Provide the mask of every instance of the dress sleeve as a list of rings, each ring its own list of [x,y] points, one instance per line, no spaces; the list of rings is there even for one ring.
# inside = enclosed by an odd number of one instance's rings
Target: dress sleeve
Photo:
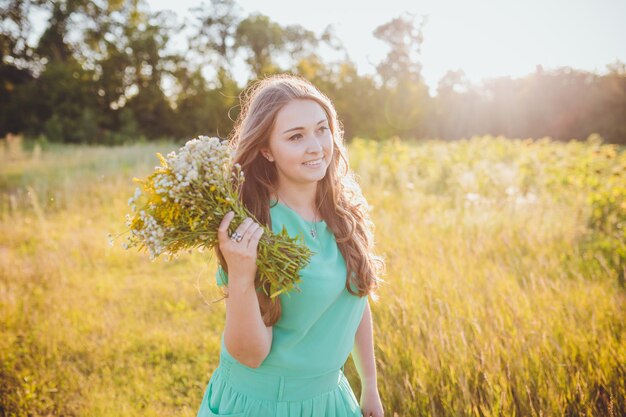
[[[228,276],[227,274],[222,267],[218,264],[217,270],[216,273],[216,279],[217,285],[221,287],[228,283]]]

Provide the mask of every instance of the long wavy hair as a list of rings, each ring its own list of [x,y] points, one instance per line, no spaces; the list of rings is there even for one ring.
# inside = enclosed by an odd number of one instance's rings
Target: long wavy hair
[[[260,150],[269,146],[269,139],[278,112],[291,100],[300,99],[313,100],[321,106],[326,114],[333,139],[334,149],[331,162],[323,179],[318,182],[315,203],[323,219],[334,235],[347,266],[346,288],[353,295],[363,297],[369,294],[375,302],[378,298],[375,293],[381,280],[379,276],[385,268],[385,261],[374,253],[373,225],[369,216],[369,207],[353,174],[349,168],[346,150],[343,143],[343,127],[337,118],[336,111],[330,99],[307,80],[299,76],[290,74],[277,74],[258,80],[240,94],[241,110],[229,138],[229,145],[234,151],[234,163],[239,163],[246,178],[239,191],[242,202],[258,221],[271,229],[271,224],[269,200],[272,193],[276,193],[278,175],[275,165],[262,156]],[[282,314],[279,296],[272,299],[262,291],[257,291],[261,314],[267,327],[277,322]],[[225,259],[217,245],[216,253],[223,268],[227,272]],[[254,287],[260,288],[258,272]]]

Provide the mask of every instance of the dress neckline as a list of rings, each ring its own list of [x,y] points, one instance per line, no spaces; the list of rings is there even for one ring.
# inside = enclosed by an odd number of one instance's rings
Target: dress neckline
[[[312,225],[319,225],[326,224],[326,223],[323,219],[318,221],[309,221],[305,219],[297,212],[286,205],[277,200],[270,200],[270,207],[280,206],[292,213],[293,213],[302,221],[307,224]]]

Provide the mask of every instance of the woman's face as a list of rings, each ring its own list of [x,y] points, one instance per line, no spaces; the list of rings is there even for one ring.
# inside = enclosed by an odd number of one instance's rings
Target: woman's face
[[[269,147],[263,148],[261,151],[265,157],[276,165],[280,183],[289,182],[301,184],[307,184],[321,180],[325,175],[333,154],[333,140],[326,114],[321,106],[313,100],[305,99],[294,99],[284,106],[277,114],[273,130],[270,134]]]

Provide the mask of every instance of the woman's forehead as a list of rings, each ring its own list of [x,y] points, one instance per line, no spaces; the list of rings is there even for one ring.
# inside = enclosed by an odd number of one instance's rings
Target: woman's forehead
[[[289,128],[314,126],[321,120],[325,120],[327,119],[325,111],[320,104],[313,100],[307,99],[295,99],[286,104],[278,113],[276,117],[276,127],[283,130],[279,130],[279,134],[285,129],[291,129]]]

